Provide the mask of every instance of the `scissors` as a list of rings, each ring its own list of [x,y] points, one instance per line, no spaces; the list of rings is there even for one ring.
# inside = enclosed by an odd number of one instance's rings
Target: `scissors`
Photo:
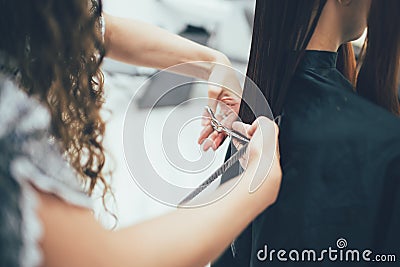
[[[218,120],[217,119],[214,113],[210,107],[208,106],[205,107],[210,116],[211,124],[214,130],[220,133],[226,133],[229,137],[234,138],[238,140],[243,143],[249,143],[250,141],[250,139],[235,131],[231,130],[225,126]]]
[[[229,136],[238,140],[243,143],[244,143],[242,147],[237,151],[219,168],[207,179],[193,191],[188,195],[177,205],[182,206],[193,199],[212,183],[220,176],[224,173],[238,161],[245,154],[250,141],[249,139],[239,133],[231,130],[224,126],[221,122],[217,120],[212,110],[209,106],[205,106],[206,109],[210,116],[212,126],[214,130],[221,133],[222,132],[226,133]],[[282,117],[282,114],[273,120],[279,125]]]

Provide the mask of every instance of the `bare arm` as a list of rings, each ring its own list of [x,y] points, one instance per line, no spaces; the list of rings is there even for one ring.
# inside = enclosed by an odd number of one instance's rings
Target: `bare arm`
[[[222,53],[207,47],[203,46],[157,27],[146,23],[135,20],[115,17],[104,13],[106,23],[105,42],[107,50],[107,56],[116,60],[131,64],[161,69],[165,69],[175,66],[170,71],[208,81],[221,86],[209,86],[208,91],[209,100],[208,104],[215,113],[219,101],[229,105],[234,112],[226,121],[228,125],[237,118],[242,93],[242,89],[237,76],[237,72],[231,68],[231,63],[227,57]],[[200,144],[208,137],[215,142],[214,148],[216,149],[225,139],[225,134],[214,132],[209,123],[205,122],[205,128],[199,139]],[[206,151],[210,146],[208,142],[204,147]],[[185,64],[178,67],[176,65],[189,62],[191,64]]]
[[[238,184],[227,196],[213,204],[194,209],[178,210],[167,215],[115,232],[109,232],[100,227],[89,211],[70,206],[54,197],[41,193],[40,216],[44,224],[45,232],[42,244],[45,255],[45,265],[54,267],[73,266],[97,267],[106,266],[174,267],[185,266],[204,266],[211,260],[215,259],[229,244],[259,213],[275,201],[279,187],[281,174],[277,157],[271,171],[260,189],[253,193],[249,193],[249,184],[254,176],[268,174],[265,170],[268,166],[263,166],[262,153],[254,153],[253,158],[244,175]],[[253,146],[253,150],[258,148],[259,144]]]
[[[271,184],[270,192],[264,190],[264,197],[259,193],[249,195],[247,186],[239,186],[224,198],[216,203],[201,208],[184,210],[178,210],[162,217],[114,232],[109,232],[101,228],[89,211],[70,206],[52,196],[42,195],[41,215],[46,231],[42,246],[45,252],[46,266],[60,267],[74,266],[78,267],[121,266],[157,267],[162,266],[169,267],[204,266],[210,261],[216,258],[243,229],[270,203],[274,201],[276,186]],[[267,179],[268,183],[279,183],[274,179]],[[269,197],[268,201],[264,200]]]
[[[231,64],[227,57],[221,53],[210,48],[203,46],[157,27],[140,21],[129,19],[115,17],[104,13],[106,24],[105,40],[107,51],[107,56],[116,60],[131,64],[155,68],[160,69],[164,69],[182,63],[198,61],[202,61],[204,63],[193,64],[193,69],[187,68],[183,69],[182,74],[188,75],[206,80],[208,79],[214,67],[213,62],[231,66]]]

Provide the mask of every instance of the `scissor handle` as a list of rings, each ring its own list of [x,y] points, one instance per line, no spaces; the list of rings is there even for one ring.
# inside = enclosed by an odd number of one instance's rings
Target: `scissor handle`
[[[214,114],[214,113],[210,107],[208,106],[204,107],[206,108],[211,118],[211,125],[215,131],[219,132],[219,133],[223,132],[225,133],[232,138],[234,138],[242,142],[243,143],[249,143],[250,141],[247,137],[235,131],[231,130],[226,127],[219,121],[217,119]]]

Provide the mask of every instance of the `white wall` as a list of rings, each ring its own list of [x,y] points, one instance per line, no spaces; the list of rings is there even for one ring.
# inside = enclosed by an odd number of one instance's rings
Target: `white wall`
[[[185,28],[185,25],[189,23],[193,25],[206,28],[213,36],[210,46],[222,51],[230,57],[247,62],[251,38],[251,30],[245,17],[244,8],[253,9],[255,0],[238,0],[234,1],[224,0],[204,0],[200,1],[196,0],[104,0],[104,6],[105,11],[114,15],[142,20],[162,27],[172,32],[177,33]]]

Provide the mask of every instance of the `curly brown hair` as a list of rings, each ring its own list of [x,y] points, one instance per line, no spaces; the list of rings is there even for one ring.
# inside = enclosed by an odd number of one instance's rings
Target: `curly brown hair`
[[[110,190],[102,172],[105,161],[105,152],[102,144],[105,128],[105,124],[99,113],[103,103],[103,76],[99,68],[103,58],[105,50],[100,29],[101,1],[94,1],[70,0],[66,1],[54,0],[1,0],[0,9],[0,32],[1,36],[0,50],[16,62],[21,87],[30,95],[37,97],[47,106],[51,114],[51,128],[53,136],[59,141],[67,159],[81,178],[88,194],[91,195],[99,181],[103,186],[103,205],[105,195]]]

